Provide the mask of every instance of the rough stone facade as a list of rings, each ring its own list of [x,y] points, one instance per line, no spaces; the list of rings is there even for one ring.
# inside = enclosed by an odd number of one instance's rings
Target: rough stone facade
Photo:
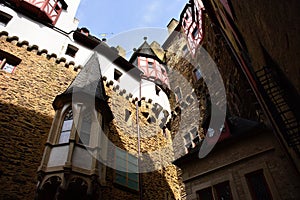
[[[52,106],[52,102],[57,94],[63,92],[73,79],[77,73],[72,68],[74,67],[65,68],[64,63],[56,64],[56,58],[50,58],[45,54],[37,55],[37,50],[28,51],[27,46],[17,47],[17,40],[7,41],[7,36],[2,35],[0,42],[1,49],[18,57],[22,60],[13,74],[0,70],[1,104],[1,117],[0,127],[1,131],[0,142],[1,161],[0,170],[0,191],[1,189],[0,199],[33,199],[34,195],[35,187],[37,181],[36,176],[36,172],[41,160],[45,142],[46,142],[54,114]]]
[[[195,200],[198,199],[197,194],[201,189],[212,187],[222,182],[229,181],[231,193],[233,199],[251,199],[249,186],[247,185],[246,174],[258,170],[262,170],[271,194],[274,199],[299,199],[300,194],[299,191],[298,174],[291,161],[278,142],[271,131],[265,130],[256,130],[256,131],[238,138],[233,138],[218,144],[214,150],[210,153],[208,157],[201,159],[194,155],[185,160],[181,160],[180,166],[183,170],[183,180],[186,186],[187,199]],[[190,164],[192,161],[193,165]]]
[[[41,162],[44,148],[55,112],[52,107],[52,103],[55,97],[65,91],[77,74],[73,66],[62,62],[58,59],[36,49],[32,49],[26,45],[19,45],[17,39],[10,39],[5,32],[1,37],[1,49],[23,60],[12,74],[0,70],[1,86],[1,170],[1,199],[33,199],[37,182],[37,169]],[[150,101],[142,100],[139,109],[139,119],[141,138],[141,152],[148,155],[149,159],[154,161],[145,163],[156,166],[158,170],[142,174],[143,199],[180,199],[181,190],[176,167],[169,162],[173,157],[170,133],[167,129],[163,129],[159,126],[164,118],[159,119],[156,111]],[[108,132],[108,138],[119,147],[133,154],[137,155],[136,120],[136,111],[135,100],[112,85],[109,80],[104,82],[106,91],[110,97],[109,104],[114,114],[114,119],[106,128]],[[101,199],[139,199],[139,193],[117,186],[114,182],[115,170],[107,167],[105,183],[101,190]],[[126,110],[131,112],[129,119],[125,122],[125,114]],[[167,148],[160,154],[154,153],[162,147]],[[161,167],[158,166],[165,161],[169,164]]]
[[[229,17],[220,16],[220,12],[226,13],[221,3],[226,1],[203,1],[206,11],[203,16],[204,37],[201,47],[205,49],[216,64],[224,82],[227,103],[226,114],[229,123],[232,116],[249,119],[261,123],[265,126],[253,129],[239,136],[233,135],[225,140],[217,143],[215,148],[206,158],[198,159],[199,147],[196,143],[186,155],[176,160],[175,164],[181,168],[183,181],[186,189],[186,198],[195,200],[200,198],[199,194],[201,190],[212,191],[213,199],[220,199],[217,189],[218,184],[228,181],[232,199],[253,199],[248,182],[246,177],[248,173],[261,170],[269,188],[271,196],[275,199],[298,199],[300,194],[297,179],[299,179],[299,168],[296,163],[299,158],[291,148],[291,144],[287,147],[281,137],[274,133],[278,130],[271,125],[270,118],[259,98],[264,94],[253,90],[253,85],[258,84],[257,79],[251,83],[244,70],[241,66],[246,65],[253,74],[264,66],[268,66],[282,78],[281,87],[289,93],[284,93],[286,99],[290,98],[299,99],[295,89],[299,90],[298,83],[294,75],[299,73],[295,64],[299,61],[294,44],[299,44],[299,37],[295,37],[296,30],[294,22],[298,21],[296,11],[297,5],[291,9],[292,14],[287,14],[288,4],[294,5],[296,2],[289,2],[281,6],[280,1],[271,9],[273,5],[262,2],[253,2],[241,5],[238,1],[228,1],[234,13],[234,21],[228,22]],[[195,89],[196,98],[199,102],[200,116],[199,136],[204,138],[203,126],[208,125],[204,123],[209,116],[209,107],[206,101],[214,94],[210,94],[203,79],[196,81],[192,74],[195,67],[188,60],[199,59],[201,64],[209,68],[212,64],[201,60],[201,49],[194,57],[185,51],[185,35],[178,36],[171,34],[164,46],[167,50],[166,58],[168,66],[180,72]],[[176,131],[181,120],[193,121],[193,116],[183,119],[179,112],[173,119],[172,130]],[[291,121],[295,120],[294,135],[299,141],[299,129],[296,124],[300,117],[296,114],[286,114]],[[183,99],[175,103],[174,107],[180,109],[190,94],[183,94]],[[170,82],[184,89],[188,86],[175,79]],[[290,107],[294,113],[298,113],[294,102]],[[179,24],[175,30],[181,33],[182,29]],[[202,71],[204,76],[210,76],[208,71]],[[279,40],[275,33],[280,29]],[[282,113],[272,115],[275,119]],[[291,46],[288,41],[296,41]],[[286,49],[294,49],[285,54]],[[236,25],[231,29],[229,23]],[[190,131],[188,125],[184,131]],[[238,38],[242,44],[236,43]],[[275,99],[270,103],[277,103]],[[282,22],[287,18],[287,23]],[[289,61],[284,60],[289,56]],[[211,77],[206,77],[209,82]],[[288,79],[286,83],[282,79]],[[277,122],[277,126],[283,125]],[[275,96],[280,100],[282,97]],[[178,51],[184,53],[179,55]],[[237,32],[235,36],[233,30]],[[227,22],[223,24],[222,20]],[[288,32],[289,29],[294,31]]]

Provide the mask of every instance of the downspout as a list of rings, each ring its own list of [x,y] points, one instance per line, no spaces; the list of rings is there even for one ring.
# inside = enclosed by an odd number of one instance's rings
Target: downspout
[[[139,117],[139,105],[141,102],[141,81],[143,80],[140,80],[139,85],[139,99],[136,103],[136,116],[137,132],[138,148],[138,167],[139,187],[139,199],[142,200],[143,194],[142,181],[141,166],[141,157],[140,138],[140,134]]]

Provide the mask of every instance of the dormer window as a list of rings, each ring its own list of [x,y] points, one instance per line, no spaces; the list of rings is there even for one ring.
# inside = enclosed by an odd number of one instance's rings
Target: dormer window
[[[78,50],[79,49],[75,46],[70,44],[69,43],[66,51],[65,54],[70,56],[71,57],[75,58],[73,57],[75,57]]]
[[[59,144],[68,143],[69,141],[71,131],[73,122],[73,113],[71,108],[70,108],[68,109],[67,109],[62,126],[60,136],[58,144],[59,142]]]

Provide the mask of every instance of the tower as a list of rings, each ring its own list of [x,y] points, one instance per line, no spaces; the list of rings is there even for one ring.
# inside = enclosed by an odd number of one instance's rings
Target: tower
[[[169,83],[167,67],[166,66],[162,59],[160,59],[155,51],[160,50],[157,48],[153,48],[149,45],[147,41],[147,37],[144,37],[144,41],[142,45],[135,51],[129,61],[130,62],[137,66],[139,70],[143,72],[141,76],[140,88],[140,92],[139,96],[142,97],[148,98],[152,100],[154,104],[156,103],[164,109],[170,113],[170,106],[168,98],[170,86]]]

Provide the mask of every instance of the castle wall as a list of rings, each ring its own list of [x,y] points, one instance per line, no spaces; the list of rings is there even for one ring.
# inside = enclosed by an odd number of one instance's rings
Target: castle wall
[[[187,199],[196,200],[198,191],[205,188],[214,186],[225,181],[229,181],[231,192],[233,199],[251,199],[251,192],[246,179],[247,174],[258,170],[262,170],[271,194],[274,199],[298,199],[300,194],[298,189],[299,187],[297,172],[292,164],[290,159],[284,151],[274,136],[273,133],[267,130],[261,131],[257,130],[256,133],[251,133],[238,138],[234,138],[230,141],[224,141],[220,144],[204,159],[200,159],[195,155],[181,164],[183,171],[183,180],[187,189]],[[193,165],[190,164],[192,161]]]
[[[143,199],[164,199],[167,194],[170,199],[180,199],[180,189],[177,168],[171,162],[174,158],[170,133],[167,128],[164,132],[160,125],[164,119],[158,115],[161,110],[156,110],[154,104],[150,103],[146,100],[142,100],[138,109],[140,138],[140,150],[142,154],[141,161],[142,174],[141,177]],[[115,118],[108,126],[108,138],[118,147],[136,156],[138,151],[138,136],[136,120],[137,111],[134,98],[128,96],[128,94],[124,93],[112,85],[108,85],[106,88],[107,95],[110,96],[109,103]],[[113,188],[110,194],[112,199],[123,199],[124,190],[117,187],[113,187],[114,170],[108,167],[108,179],[107,184]],[[133,192],[129,199],[139,199],[138,194]],[[125,113],[129,111],[131,113],[127,121],[125,118]],[[111,154],[112,150],[108,149],[108,158]]]
[[[33,199],[35,188],[37,181],[36,176],[36,172],[41,160],[44,148],[52,121],[54,115],[54,111],[52,107],[52,102],[57,94],[62,93],[71,82],[77,73],[74,71],[72,66],[66,68],[64,63],[57,64],[55,58],[47,58],[47,54],[37,55],[37,50],[28,51],[26,46],[20,47],[16,46],[17,41],[8,42],[6,36],[2,35],[0,41],[1,49],[14,55],[22,60],[13,74],[0,70],[1,105],[0,136],[1,167],[0,190],[1,190],[0,199]]]
[[[1,174],[0,185],[1,193],[0,198],[11,199],[33,199],[37,180],[36,172],[41,161],[44,148],[55,112],[52,107],[52,103],[56,95],[61,94],[70,84],[77,74],[77,68],[36,49],[30,50],[27,45],[21,45],[14,39],[7,37],[4,33],[1,37],[1,49],[21,59],[21,63],[17,66],[15,71],[11,74],[0,70],[1,102],[1,144],[0,148],[1,156]],[[163,131],[162,127],[165,123],[161,109],[147,100],[142,100],[139,111],[141,142],[141,152],[145,153],[144,161],[145,168],[152,168],[151,172],[142,174],[143,199],[164,199],[166,195],[171,199],[180,199],[180,190],[177,168],[173,165],[164,165],[166,161],[170,161],[173,157],[170,134],[168,130]],[[110,97],[109,102],[115,118],[106,128],[109,138],[119,147],[136,155],[137,151],[136,124],[136,108],[133,102],[134,98],[117,87],[108,80],[104,82],[106,91]],[[100,190],[102,199],[138,199],[138,193],[118,186],[114,183],[115,170],[107,167],[105,181]],[[125,120],[125,109],[131,112],[129,119]],[[163,151],[159,153],[155,151],[164,147]]]

